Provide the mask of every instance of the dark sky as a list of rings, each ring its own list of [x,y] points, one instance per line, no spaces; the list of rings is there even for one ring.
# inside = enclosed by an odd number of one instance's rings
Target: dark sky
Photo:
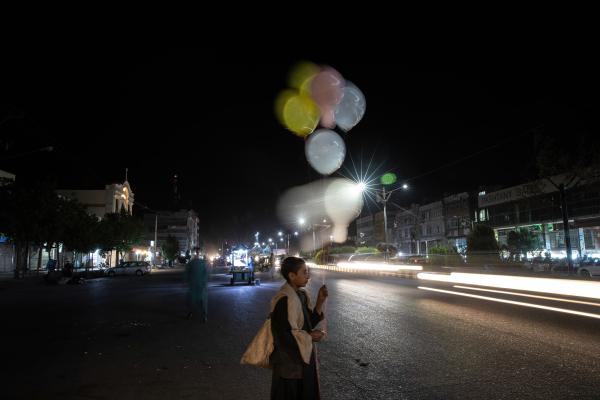
[[[250,232],[278,228],[275,212],[276,197],[287,188],[319,178],[305,160],[303,141],[285,130],[274,117],[273,102],[279,90],[286,88],[286,76],[294,62],[305,59],[333,66],[363,91],[368,102],[365,118],[343,138],[354,161],[373,159],[383,173],[389,169],[411,184],[411,191],[394,196],[394,201],[404,205],[486,185],[517,183],[533,174],[533,128],[576,126],[597,130],[598,78],[594,66],[575,59],[559,64],[542,59],[533,61],[507,58],[437,58],[433,56],[390,62],[359,56],[355,58],[298,54],[284,56],[232,56],[196,49],[55,54],[42,61],[31,78],[26,102],[22,98],[8,99],[1,105],[4,116],[12,109],[25,111],[25,120],[13,119],[1,125],[4,155],[52,145],[56,150],[2,162],[1,168],[18,174],[54,177],[63,188],[101,188],[105,184],[123,180],[126,166],[136,201],[156,209],[168,207],[172,192],[171,177],[177,172],[182,198],[199,212],[205,241],[244,238]]]

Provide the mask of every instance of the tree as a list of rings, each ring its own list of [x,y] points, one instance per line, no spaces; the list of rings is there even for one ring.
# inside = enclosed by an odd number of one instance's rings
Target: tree
[[[99,247],[99,221],[94,215],[90,215],[84,206],[75,200],[66,199],[62,204],[62,210],[61,215],[63,223],[63,230],[62,241],[65,247],[75,252],[77,258],[79,254],[87,254]],[[85,266],[87,271],[88,265]]]
[[[558,190],[560,197],[560,206],[562,215],[569,274],[573,271],[568,209],[568,191],[585,181],[590,181],[600,178],[600,137],[597,133],[593,133],[577,120],[563,120],[555,120],[550,127],[539,130],[536,135],[537,152],[536,161],[539,176],[549,182]],[[562,173],[560,180],[555,177]]]
[[[131,251],[133,246],[141,243],[143,236],[143,223],[137,218],[131,215],[123,209],[117,213],[109,213],[105,215],[99,226],[98,239],[100,249],[105,252],[116,250],[118,254],[118,258],[121,259],[124,253]]]
[[[496,261],[499,257],[499,248],[493,229],[487,225],[477,224],[472,231],[467,237],[467,256],[469,262],[479,262]]]
[[[47,239],[57,219],[56,215],[57,197],[51,183],[40,181],[29,182],[24,180],[20,180],[0,187],[0,225],[4,234],[15,244],[16,258],[15,278],[21,277],[29,265],[29,250],[32,243],[41,246]]]
[[[535,235],[527,228],[520,228],[515,231],[509,232],[507,241],[508,249],[511,255],[515,260],[525,254],[532,251],[539,250],[541,246],[539,238]]]
[[[174,236],[169,235],[166,240],[164,244],[163,242],[162,248],[162,252],[163,252],[170,263],[176,258],[179,253],[180,249],[179,247],[179,243],[176,238],[172,237]]]

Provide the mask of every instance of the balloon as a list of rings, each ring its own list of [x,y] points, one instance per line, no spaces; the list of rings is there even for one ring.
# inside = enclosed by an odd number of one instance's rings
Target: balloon
[[[323,217],[326,213],[324,202],[324,195],[330,179],[319,179],[319,180],[300,186],[294,187],[286,191],[279,199],[277,209],[277,213],[281,221],[286,224],[291,225],[309,227],[314,223],[318,221],[322,221]]]
[[[283,125],[288,129],[301,137],[305,137],[314,131],[319,121],[319,109],[315,102],[308,96],[300,94],[296,91],[292,90],[284,90],[278,96],[275,103],[275,111],[278,118]]]
[[[348,80],[344,88],[342,100],[337,106],[335,110],[335,121],[341,129],[347,132],[360,122],[365,113],[366,107],[366,101],[364,96],[360,89],[350,82]]]
[[[347,227],[360,214],[363,204],[363,197],[361,188],[357,183],[345,178],[325,178],[311,183],[289,189],[280,197],[277,207],[277,212],[280,220],[287,225],[302,226],[314,230],[316,236],[308,235],[302,243],[302,250],[314,249],[316,243],[328,241],[330,234],[335,242],[344,242],[347,237]],[[329,219],[326,224],[333,223],[332,227],[321,224],[325,214]]]
[[[297,64],[293,67],[291,71],[288,79],[290,87],[297,89],[301,94],[310,95],[310,86],[313,78],[319,73],[320,69],[318,66],[313,63],[309,62],[302,62]]]
[[[394,173],[390,172],[388,172],[381,176],[380,181],[383,185],[390,185],[396,182],[397,178],[397,177]]]
[[[305,153],[308,162],[315,170],[323,175],[329,175],[338,170],[344,162],[346,150],[345,144],[343,140],[338,134],[331,130],[327,129],[319,129],[307,138],[305,146]]]
[[[328,105],[324,105],[320,107],[321,116],[320,120],[320,124],[322,127],[329,128],[334,128],[336,124],[335,112],[335,108],[332,106]]]
[[[335,109],[342,99],[344,92],[344,79],[340,73],[331,67],[324,67],[321,71],[314,76],[311,82],[311,96],[321,110],[321,115],[325,116],[321,121],[321,125],[330,128],[335,127]]]
[[[363,200],[362,191],[356,183],[346,178],[337,178],[331,181],[325,192],[325,207],[327,214],[334,223],[332,234],[333,240],[338,243],[342,243],[346,241],[347,237],[347,230],[350,223],[359,216],[363,206]]]

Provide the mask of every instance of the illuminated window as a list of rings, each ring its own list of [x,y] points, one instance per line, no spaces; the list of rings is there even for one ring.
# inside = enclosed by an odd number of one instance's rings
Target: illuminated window
[[[487,221],[489,218],[488,214],[487,209],[481,209],[479,212],[479,221]]]

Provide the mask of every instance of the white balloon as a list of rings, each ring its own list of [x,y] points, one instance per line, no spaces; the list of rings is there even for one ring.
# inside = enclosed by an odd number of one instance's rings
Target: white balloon
[[[324,201],[327,214],[334,223],[332,234],[333,240],[338,243],[346,242],[347,237],[347,230],[350,223],[360,215],[363,205],[363,198],[362,191],[357,183],[345,178],[343,179],[339,178],[331,181],[325,192],[325,196]]]
[[[326,213],[324,199],[326,190],[329,184],[330,179],[320,179],[320,180],[288,189],[279,199],[277,209],[278,216],[282,223],[288,225],[303,225],[310,226],[313,222],[320,221]]]
[[[344,162],[346,150],[345,144],[343,140],[338,134],[331,130],[327,129],[319,129],[310,135],[307,140],[305,146],[305,152],[307,160],[312,167],[318,172],[323,175],[329,175],[338,170]]]
[[[343,130],[347,132],[360,122],[364,115],[366,110],[366,100],[363,94],[357,86],[347,80],[344,89],[343,96],[341,101],[335,109],[335,120],[338,126]]]

